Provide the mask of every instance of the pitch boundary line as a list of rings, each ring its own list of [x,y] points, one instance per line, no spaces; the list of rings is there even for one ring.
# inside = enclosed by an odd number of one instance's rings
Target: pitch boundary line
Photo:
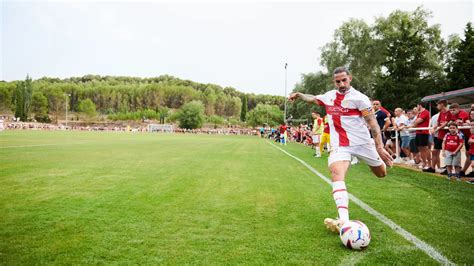
[[[388,226],[397,233],[438,262],[442,264],[449,265],[456,265],[427,243],[419,239],[415,236],[401,227],[391,220],[368,205],[361,200],[354,196],[354,195],[349,192],[350,200],[376,218]],[[302,164],[312,172],[318,176],[324,181],[330,185],[332,185],[332,181],[328,178],[316,170],[311,166],[304,161],[293,155],[281,148],[272,143],[267,140],[268,143]]]

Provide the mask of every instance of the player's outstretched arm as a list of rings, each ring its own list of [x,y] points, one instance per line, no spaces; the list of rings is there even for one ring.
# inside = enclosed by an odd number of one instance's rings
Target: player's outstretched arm
[[[367,110],[363,110],[364,118],[368,125],[371,133],[373,137],[375,143],[376,149],[380,157],[385,163],[387,166],[391,167],[393,164],[393,160],[389,153],[385,150],[382,139],[381,134],[380,128],[374,115],[373,112]]]
[[[305,94],[298,92],[294,92],[296,93],[289,94],[291,95],[287,98],[291,101],[293,101],[299,98],[300,99],[306,102],[311,103],[315,102],[316,98],[314,95],[309,94]]]

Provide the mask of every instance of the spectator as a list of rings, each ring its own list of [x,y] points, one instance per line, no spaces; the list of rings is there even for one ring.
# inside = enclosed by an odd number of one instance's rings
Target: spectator
[[[388,128],[390,124],[390,120],[389,117],[386,112],[385,112],[381,109],[381,105],[380,101],[376,100],[375,99],[372,103],[375,113],[376,119],[382,133],[382,140],[385,145],[385,143],[387,138],[383,135],[385,135],[383,132]]]
[[[429,130],[430,132],[430,143],[433,143],[432,148],[430,148],[431,152],[432,164],[434,164],[435,165],[430,168],[435,169],[437,165],[439,169],[440,168],[439,157],[440,157],[441,147],[439,149],[437,148],[438,142],[438,140],[441,146],[443,140],[438,138],[439,133],[437,130],[436,133],[433,129],[438,126],[438,119],[440,114],[439,112],[437,113],[431,117],[430,124],[431,129]],[[437,162],[436,158],[438,158]]]
[[[465,111],[461,109],[458,103],[452,103],[449,109],[449,111],[451,115],[450,120],[454,121],[459,126],[470,126],[470,123],[469,114]],[[469,145],[468,141],[470,137],[471,133],[470,129],[462,129],[460,130],[465,140],[465,145],[466,149],[465,150],[466,160],[461,171],[460,172],[460,176],[466,176],[465,172],[466,173],[470,166],[470,160],[467,159],[470,157],[469,149]],[[469,177],[474,177],[474,174],[472,170]]]
[[[282,124],[279,129],[280,135],[279,134],[280,140],[280,144],[283,145],[287,145],[287,135],[286,137],[287,133],[287,128],[286,124]]]
[[[264,138],[265,134],[265,131],[264,127],[261,127],[260,130],[260,134],[261,138]]]
[[[471,166],[472,167],[470,168],[474,170],[474,110],[471,109],[471,119],[470,123],[471,127],[470,129],[471,133],[468,143],[469,145],[470,143],[469,154],[470,156],[465,159],[469,161],[470,161]],[[469,183],[474,184],[474,179],[470,179]],[[472,172],[471,173],[469,176],[469,177],[473,177],[472,174],[474,171],[470,171]],[[467,146],[466,149],[467,151]]]
[[[461,169],[461,153],[460,151],[463,146],[464,142],[462,136],[458,132],[458,128],[456,122],[450,122],[448,126],[449,128],[449,133],[445,135],[443,141],[442,145],[442,149],[443,157],[445,157],[445,163],[447,167],[448,173],[448,179],[452,179],[450,178],[453,177],[460,181],[460,177],[459,173]]]
[[[437,102],[437,108],[439,111],[438,117],[435,121],[435,125],[432,125],[432,130],[433,134],[437,134],[436,138],[434,138],[434,148],[432,152],[432,163],[430,168],[423,171],[431,172],[435,172],[436,165],[439,165],[440,157],[439,157],[442,146],[442,142],[445,136],[448,132],[448,130],[444,129],[448,123],[451,119],[451,112],[447,109],[447,100],[441,100]]]
[[[421,169],[428,169],[431,164],[431,156],[429,148],[429,129],[421,129],[416,131],[416,135],[415,142],[421,157],[422,162]],[[425,103],[419,103],[417,106],[418,115],[412,127],[420,127],[425,128],[429,127],[430,120],[430,116],[429,111],[425,109]]]
[[[414,130],[410,131],[407,132],[409,132],[410,140],[410,152],[411,156],[410,159],[409,164],[415,165],[421,162],[421,158],[418,150],[416,144],[416,134]],[[413,127],[413,125],[416,120],[417,113],[417,109],[416,107],[412,109],[407,111],[408,123],[407,121],[408,125],[404,129],[408,128]]]
[[[396,108],[395,111],[395,121],[394,126],[395,130],[399,131],[401,143],[400,148],[401,146],[401,150],[405,155],[408,160],[410,157],[410,134],[408,130],[406,130],[406,126],[408,126],[408,118],[404,115],[403,114],[403,110],[400,108]]]

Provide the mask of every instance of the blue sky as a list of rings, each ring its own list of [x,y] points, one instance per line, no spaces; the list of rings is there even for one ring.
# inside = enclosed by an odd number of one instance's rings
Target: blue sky
[[[200,82],[236,87],[239,91],[278,95],[284,95],[285,78],[284,65],[288,61],[288,92],[300,80],[301,74],[321,70],[319,62],[320,48],[331,40],[335,29],[351,17],[363,19],[371,24],[376,16],[386,16],[395,9],[413,11],[418,5],[423,5],[434,14],[429,23],[440,23],[443,37],[456,33],[462,36],[466,23],[473,20],[473,1],[426,2],[422,1],[316,2],[224,2],[177,2],[156,1],[135,3],[126,1],[86,1],[73,3],[58,1],[1,1],[0,80],[13,80],[24,79],[27,73],[35,79],[45,76],[63,78],[88,74],[152,77],[167,74]]]

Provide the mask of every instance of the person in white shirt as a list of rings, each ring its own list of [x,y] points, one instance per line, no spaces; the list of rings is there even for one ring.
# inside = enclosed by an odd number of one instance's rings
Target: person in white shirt
[[[404,115],[403,114],[403,109],[399,108],[395,108],[395,121],[394,125],[396,130],[399,131],[401,142],[401,146],[400,144],[401,149],[406,156],[407,159],[411,158],[410,157],[410,134],[408,130],[405,127],[409,125],[408,122],[408,118]]]
[[[431,151],[432,160],[432,164],[431,168],[433,169],[440,168],[440,151],[438,143],[441,141],[442,144],[442,140],[438,139],[439,132],[434,129],[438,127],[438,120],[440,113],[436,113],[438,114],[433,115],[430,122],[430,126],[431,128],[430,133],[433,139],[433,148]]]
[[[354,156],[368,164],[373,173],[378,177],[383,177],[387,175],[386,165],[392,166],[392,157],[384,148],[381,135],[381,131],[374,114],[369,98],[365,95],[355,89],[350,85],[352,78],[347,68],[343,67],[337,67],[333,73],[333,81],[336,88],[321,95],[304,94],[299,92],[292,93],[289,97],[289,101],[300,99],[306,102],[325,106],[331,134],[330,137],[331,151],[328,162],[332,177],[333,197],[335,201],[339,218],[337,219],[326,218],[324,222],[328,229],[335,231],[339,231],[342,225],[349,220],[349,212],[348,205],[349,201],[348,194],[345,183],[345,177],[350,165],[351,156]],[[373,138],[369,135],[369,129]],[[369,128],[367,131],[367,124]]]

